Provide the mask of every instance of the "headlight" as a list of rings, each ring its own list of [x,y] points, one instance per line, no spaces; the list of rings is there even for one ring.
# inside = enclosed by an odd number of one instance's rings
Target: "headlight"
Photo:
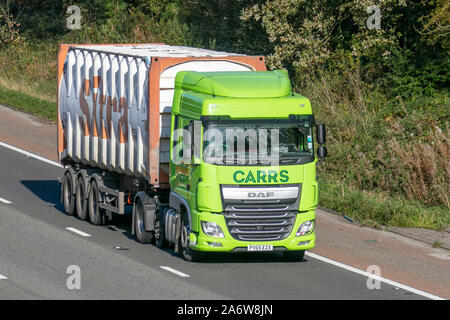
[[[312,232],[314,228],[315,220],[309,220],[311,221],[307,221],[301,224],[296,234],[296,236],[302,236]]]
[[[203,221],[201,223],[203,231],[206,235],[219,238],[223,238],[225,237],[223,232],[221,228],[216,223]]]

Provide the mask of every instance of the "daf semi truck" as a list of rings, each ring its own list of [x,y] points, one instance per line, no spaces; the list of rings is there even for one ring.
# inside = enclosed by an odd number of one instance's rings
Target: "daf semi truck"
[[[132,234],[142,243],[153,243],[160,248],[171,247],[189,261],[205,258],[208,252],[252,252],[281,251],[289,259],[302,259],[305,251],[315,246],[315,211],[318,201],[318,187],[316,179],[316,163],[326,157],[325,126],[315,122],[310,101],[301,95],[293,92],[287,72],[282,70],[266,71],[264,56],[249,56],[201,49],[160,44],[77,45],[62,44],[58,54],[58,108],[57,121],[58,157],[66,169],[61,181],[61,197],[66,213],[98,225],[107,224],[114,214],[131,214]]]

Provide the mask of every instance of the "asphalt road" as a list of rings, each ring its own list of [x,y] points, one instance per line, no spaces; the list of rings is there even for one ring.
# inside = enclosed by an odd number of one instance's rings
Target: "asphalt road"
[[[379,289],[368,289],[368,277],[308,256],[298,262],[286,262],[276,253],[252,256],[223,254],[212,256],[207,262],[190,263],[168,250],[161,250],[152,245],[144,245],[137,242],[131,234],[131,216],[115,217],[111,225],[99,227],[65,214],[60,203],[60,184],[57,179],[64,173],[62,169],[0,146],[0,299],[275,299],[425,299],[424,297],[383,282]],[[72,265],[78,266],[81,274],[80,289],[67,289],[67,281],[71,274],[66,271]],[[85,237],[66,228],[74,228],[90,235]]]

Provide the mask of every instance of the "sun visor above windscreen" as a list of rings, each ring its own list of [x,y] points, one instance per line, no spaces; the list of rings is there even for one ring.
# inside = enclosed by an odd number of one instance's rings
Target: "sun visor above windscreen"
[[[277,71],[265,72],[244,71],[240,72],[179,72],[176,78],[176,86],[181,87],[185,90],[208,94],[214,96],[241,98],[269,98],[284,97],[291,94],[291,86],[287,71],[283,70],[275,70]]]

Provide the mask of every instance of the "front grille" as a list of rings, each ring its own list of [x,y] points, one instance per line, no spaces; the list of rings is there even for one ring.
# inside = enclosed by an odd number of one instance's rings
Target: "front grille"
[[[232,206],[232,211],[226,211],[224,214],[228,230],[234,239],[245,241],[272,241],[285,239],[291,232],[295,220],[296,212],[294,211],[286,211],[287,207],[272,207],[250,208],[246,206]]]

